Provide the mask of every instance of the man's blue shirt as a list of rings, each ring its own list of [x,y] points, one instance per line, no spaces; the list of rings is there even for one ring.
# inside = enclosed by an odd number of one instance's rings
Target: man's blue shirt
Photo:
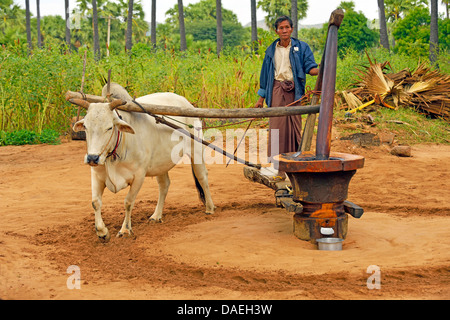
[[[305,90],[306,76],[312,68],[317,68],[318,66],[315,61],[314,56],[308,44],[295,38],[291,38],[290,61],[294,77],[295,93],[295,100],[300,99],[304,94]],[[275,71],[274,57],[276,45],[281,39],[277,39],[266,50],[260,76],[260,88],[258,91],[258,95],[265,98],[267,106],[271,108],[273,86]]]

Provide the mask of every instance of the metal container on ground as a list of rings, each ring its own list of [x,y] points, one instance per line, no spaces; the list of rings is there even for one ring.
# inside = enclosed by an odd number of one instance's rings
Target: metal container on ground
[[[319,238],[321,239],[316,239],[318,250],[337,251],[343,250],[342,249],[342,245],[343,239],[339,238]]]

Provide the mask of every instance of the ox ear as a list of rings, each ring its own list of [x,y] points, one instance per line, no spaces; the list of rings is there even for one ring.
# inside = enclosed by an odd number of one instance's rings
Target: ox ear
[[[73,129],[74,132],[85,131],[84,123],[84,119],[83,119],[79,121],[74,124]]]
[[[134,128],[129,125],[129,124],[122,120],[118,120],[116,124],[119,131],[126,133],[135,134]]]

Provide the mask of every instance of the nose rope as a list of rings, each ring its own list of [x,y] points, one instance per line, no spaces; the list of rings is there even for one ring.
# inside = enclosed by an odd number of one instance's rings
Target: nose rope
[[[121,140],[121,133],[122,132],[118,131],[118,136],[116,142],[115,147],[107,156],[107,158],[112,157],[112,160],[115,161],[118,157],[120,158],[118,154],[117,155],[117,150]]]
[[[99,155],[100,156],[105,152],[111,141],[114,134],[114,129],[110,137],[110,138],[106,144],[105,145],[105,146]]]

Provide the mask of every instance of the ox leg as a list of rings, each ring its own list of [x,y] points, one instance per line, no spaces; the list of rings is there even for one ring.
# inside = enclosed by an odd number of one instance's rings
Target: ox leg
[[[106,187],[104,181],[100,180],[94,175],[91,176],[92,190],[92,205],[94,210],[95,218],[95,225],[96,233],[99,239],[100,240],[106,242],[110,241],[110,234],[106,226],[103,221],[101,213],[102,203],[102,197],[105,187]]]
[[[213,214],[215,209],[209,187],[208,177],[208,173],[204,163],[198,164],[193,163],[192,166],[195,177],[198,181],[200,185],[203,190],[204,198],[206,209],[206,214]]]
[[[153,214],[150,218],[149,220],[151,221],[158,222],[162,222],[162,217],[163,209],[165,201],[168,191],[170,185],[170,181],[168,173],[164,174],[156,177],[158,183],[159,189],[159,196],[158,200],[157,205]]]
[[[134,234],[132,230],[131,221],[131,213],[134,206],[135,200],[139,191],[140,190],[145,178],[145,174],[141,177],[136,177],[132,184],[131,183],[130,189],[126,197],[124,202],[125,210],[125,217],[121,228],[117,235],[119,237],[128,236],[134,238]]]

